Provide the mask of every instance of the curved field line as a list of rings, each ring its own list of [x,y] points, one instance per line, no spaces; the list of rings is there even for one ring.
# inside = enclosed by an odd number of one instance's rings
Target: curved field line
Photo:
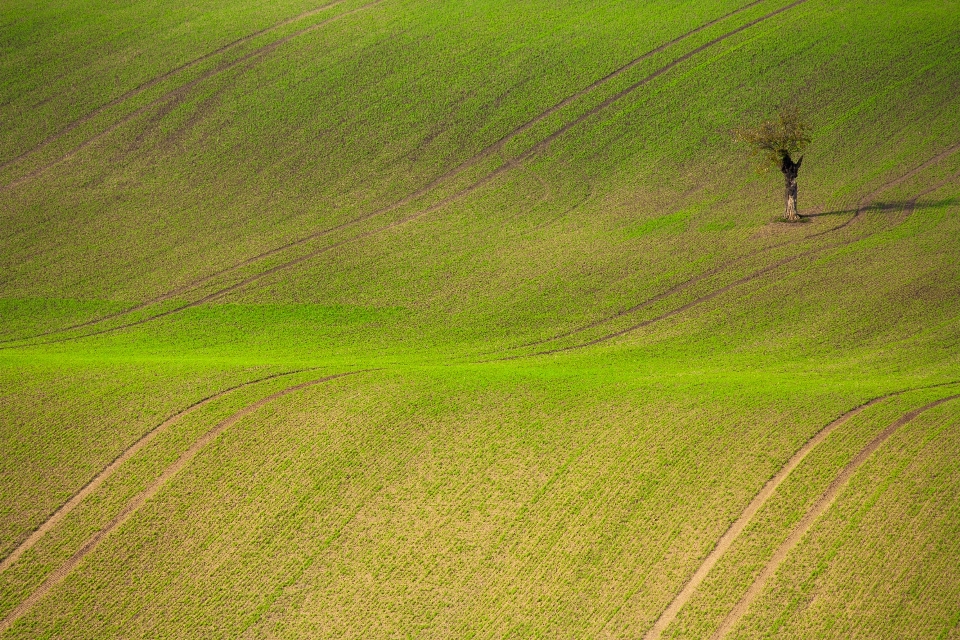
[[[547,147],[552,142],[567,131],[660,76],[692,57],[756,25],[807,2],[807,0],[796,0],[791,3],[746,23],[707,42],[680,56],[649,75],[611,96],[589,110],[562,126],[525,152],[516,157],[514,162],[519,162]]]
[[[175,89],[136,109],[103,130],[89,138],[59,158],[24,175],[0,187],[0,192],[12,189],[75,157],[86,148],[158,105],[172,99],[182,98],[188,91],[202,82],[220,74],[254,58],[263,56],[273,51],[290,40],[313,31],[333,22],[381,3],[384,0],[373,0],[373,1],[297,31],[271,43],[255,49],[226,64],[211,70]]]
[[[44,139],[33,147],[14,157],[0,163],[0,171],[38,152],[78,127],[94,118],[108,109],[121,104],[181,72],[197,65],[215,56],[228,51],[252,39],[288,25],[310,17],[327,9],[343,3],[346,0],[335,0],[244,36],[153,78],[98,107],[68,124],[62,129]]]
[[[241,388],[269,380],[312,370],[313,369],[302,369],[288,372],[275,374],[233,386],[202,399],[175,413],[146,433],[122,452],[43,522],[22,542],[0,562],[0,574],[18,560],[21,555],[28,550],[106,480],[125,462],[133,456],[157,436],[182,418],[213,401]]]
[[[836,227],[813,234],[807,238],[814,238],[844,228],[858,219],[866,208],[870,206],[874,198],[881,193],[902,183],[918,174],[925,169],[936,164],[960,150],[960,142],[949,147],[892,181],[884,184],[867,196],[868,200],[862,201],[854,215],[849,219]],[[918,199],[929,192],[923,192],[908,205],[913,207]]]
[[[124,310],[92,320],[45,332],[26,338],[0,340],[0,343],[17,342],[59,333],[96,324],[140,310],[148,306],[168,300],[175,296],[192,290],[215,278],[255,263],[281,252],[304,244],[318,238],[355,225],[368,219],[389,213],[428,194],[445,182],[456,177],[485,159],[499,153],[511,140],[559,110],[607,83],[651,57],[711,26],[736,15],[766,0],[755,0],[735,10],[695,28],[631,60],[603,77],[557,103],[523,124],[510,131],[498,140],[470,158],[435,178],[425,185],[391,204],[337,225],[320,230],[238,262],[231,266],[199,278],[159,296]]]
[[[879,194],[900,184],[916,175],[923,170],[956,153],[960,148],[959,142],[939,153],[891,181],[884,184],[862,198],[858,203],[856,211],[849,219],[838,225],[822,231],[762,248],[723,263],[673,286],[635,305],[600,319],[553,336],[508,348],[507,350],[514,350],[543,344],[574,335],[636,312],[680,291],[684,290],[745,260],[762,255],[770,251],[835,232],[848,226],[860,218],[865,210],[870,207]],[[912,207],[923,193],[907,205]]]
[[[937,400],[905,414],[877,436],[868,444],[847,464],[819,498],[784,542],[778,548],[744,595],[724,620],[719,629],[711,636],[711,640],[717,640],[726,636],[741,619],[751,604],[756,600],[763,588],[789,554],[812,527],[814,523],[834,502],[837,496],[852,476],[873,453],[894,433],[922,413],[954,399],[960,398],[960,393]]]
[[[324,377],[289,387],[265,397],[245,407],[219,423],[193,443],[177,460],[163,471],[154,481],[127,503],[121,512],[101,529],[90,537],[80,549],[55,570],[22,602],[13,609],[0,623],[0,634],[5,632],[24,614],[67,576],[82,560],[98,546],[100,542],[129,519],[140,507],[157,494],[160,489],[192,460],[205,446],[211,442],[225,430],[256,410],[277,399],[305,388],[346,376],[358,374],[363,371],[354,371]]]
[[[709,301],[718,296],[744,284],[748,283],[780,267],[800,259],[831,249],[844,247],[890,229],[884,229],[875,232],[841,242],[810,250],[779,260],[733,282],[671,310],[652,318],[583,343],[526,354],[505,357],[493,360],[511,360],[551,354],[579,349],[602,343],[656,323]],[[935,184],[912,198],[904,207],[904,217],[893,228],[905,222],[912,214],[919,198],[939,189],[960,177],[960,171]],[[651,302],[666,296],[666,292],[653,298]],[[647,305],[649,303],[642,303],[637,309]],[[624,314],[610,317],[612,319]]]
[[[664,631],[673,621],[680,610],[690,599],[696,590],[722,556],[728,550],[750,522],[754,516],[789,475],[805,458],[809,453],[821,443],[837,428],[864,410],[887,399],[914,391],[960,384],[960,381],[944,383],[895,391],[872,399],[846,412],[828,424],[810,438],[765,484],[717,542],[714,548],[697,568],[682,588],[643,637],[643,640],[658,640]]]
[[[753,26],[808,1],[797,0],[792,3],[742,25],[684,54],[569,122],[518,156],[509,160],[470,185],[411,215],[386,225],[337,242],[247,277],[236,283],[173,309],[130,323],[90,333],[22,346],[58,343],[108,333],[135,326],[185,310],[214,300],[272,274],[292,267],[349,243],[384,232],[422,217],[482,187],[503,173],[512,169],[546,147],[565,132],[695,55]],[[645,54],[544,112],[511,132],[469,160],[445,173],[427,185],[389,206],[291,242],[248,259],[132,308],[80,324],[34,336],[41,337],[99,323],[112,318],[119,317],[169,299],[180,293],[191,290],[217,276],[230,272],[274,254],[373,217],[390,212],[428,193],[445,180],[458,175],[481,160],[500,151],[508,141],[571,101],[625,71],[644,59],[707,27],[758,3],[754,2],[699,27]],[[19,338],[1,342],[21,342],[33,338]]]

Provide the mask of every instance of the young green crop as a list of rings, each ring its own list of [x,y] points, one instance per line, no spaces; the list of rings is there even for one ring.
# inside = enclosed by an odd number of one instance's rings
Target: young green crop
[[[165,426],[0,572],[0,637],[642,637],[765,483],[825,424],[873,397],[958,380],[960,146],[956,7],[941,2],[778,0],[678,3],[349,0],[338,3],[77,3],[66,0],[43,7],[15,2],[4,21],[0,92],[0,559],[18,547],[72,496],[165,419],[205,398],[273,374],[291,374],[235,388]],[[745,637],[954,634],[957,587],[952,454],[957,407],[948,403],[897,432],[863,467],[792,553],[735,631]],[[899,395],[866,409],[827,437],[790,473],[706,577],[662,637],[709,637],[844,465],[897,416],[952,392],[941,386]],[[780,224],[771,186],[750,174],[728,131],[794,99],[817,129],[805,170],[804,225]],[[918,533],[907,545],[888,538],[894,522],[908,522]],[[347,371],[363,372],[304,389],[304,381]],[[850,615],[843,602],[877,603],[868,615]]]

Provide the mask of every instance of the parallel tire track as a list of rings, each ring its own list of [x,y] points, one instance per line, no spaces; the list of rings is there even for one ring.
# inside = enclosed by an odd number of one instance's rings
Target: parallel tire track
[[[853,475],[876,450],[899,429],[923,413],[956,398],[960,398],[960,393],[937,400],[905,414],[877,436],[858,453],[841,471],[786,539],[778,548],[744,595],[724,620],[719,629],[711,636],[711,640],[718,640],[724,637],[734,628],[791,551],[795,548],[820,516],[824,514]]]
[[[960,150],[960,144],[955,144],[925,161],[902,175],[884,184],[860,199],[853,215],[841,224],[819,232],[765,247],[730,260],[675,285],[637,304],[600,319],[553,336],[519,345],[508,349],[513,350],[540,345],[577,334],[639,311],[678,292],[682,291],[743,261],[760,256],[773,250],[796,244],[841,230],[861,218],[865,210],[869,208],[880,194],[902,183]],[[912,209],[916,201],[926,193],[916,196],[908,206]]]
[[[251,404],[222,421],[196,441],[171,465],[164,470],[159,477],[133,498],[115,518],[88,539],[79,550],[46,578],[43,583],[9,613],[0,623],[0,634],[5,632],[23,615],[47,594],[52,588],[58,584],[90,553],[98,546],[100,542],[129,519],[140,507],[157,494],[160,489],[192,460],[202,449],[216,438],[225,430],[256,410],[277,399],[303,389],[346,376],[355,375],[364,371],[353,371],[324,377],[289,387]]]
[[[411,215],[386,225],[340,241],[250,276],[236,283],[173,309],[130,323],[86,334],[33,344],[50,344],[103,334],[135,326],[207,303],[272,274],[285,270],[342,246],[395,228],[433,212],[471,193],[545,149],[562,134],[697,54],[749,28],[808,1],[797,0],[791,4],[779,8],[734,29],[682,55],[570,121],[516,157],[507,161],[470,185]],[[470,159],[445,173],[418,190],[388,206],[327,229],[322,230],[245,260],[228,268],[202,278],[161,296],[126,310],[73,326],[38,335],[33,338],[60,333],[129,314],[196,288],[212,279],[317,238],[354,225],[370,218],[391,212],[427,194],[449,179],[459,175],[482,160],[500,151],[509,141],[561,108],[633,67],[641,61],[695,34],[709,26],[754,6],[764,0],[756,0],[732,12],[694,29],[640,56],[550,108],[514,130]],[[20,338],[9,342],[21,342],[32,338]]]
[[[336,0],[271,25],[228,43],[149,80],[100,106],[68,124],[62,129],[44,139],[36,145],[14,157],[0,163],[0,171],[40,151],[65,135],[109,109],[119,105],[183,71],[196,66],[215,56],[226,52],[250,40],[296,22],[300,21],[342,3],[346,0]]]
[[[210,403],[238,389],[269,380],[305,372],[312,369],[302,369],[293,371],[275,374],[230,387],[196,402],[172,415],[149,431],[122,452],[66,502],[37,527],[33,532],[8,555],[0,561],[0,574],[13,564],[28,550],[102,484],[123,464],[138,452],[157,436],[184,417]]]
[[[753,281],[774,270],[803,258],[818,254],[831,249],[841,248],[873,236],[882,231],[887,231],[898,226],[911,216],[919,199],[941,188],[960,177],[960,173],[956,173],[915,195],[904,207],[904,214],[899,222],[893,227],[822,247],[813,249],[781,259],[731,283],[655,317],[582,343],[526,354],[504,357],[496,360],[511,360],[564,352],[583,348],[602,343],[656,323],[698,306],[742,285]],[[650,301],[662,299],[668,293],[664,292]],[[647,306],[648,303],[642,303],[637,309]],[[598,326],[608,320],[604,320],[592,326]],[[610,319],[625,315],[620,314]]]
[[[606,99],[594,107],[562,126],[535,145],[514,159],[514,162],[520,162],[545,149],[555,140],[575,126],[592,117],[613,104],[689,59],[702,52],[746,30],[807,2],[809,0],[796,0],[791,3],[748,22],[705,43],[682,55],[645,77]]]
[[[12,189],[75,157],[82,151],[96,142],[155,107],[171,100],[182,99],[188,91],[207,80],[253,59],[264,56],[293,39],[316,30],[333,22],[381,3],[384,0],[373,0],[373,1],[292,33],[280,39],[251,51],[228,63],[207,72],[173,90],[138,108],[83,142],[57,159],[32,171],[0,187],[0,192]]]
[[[714,548],[697,568],[679,592],[644,636],[642,640],[658,640],[712,569],[748,525],[754,516],[764,505],[782,483],[813,449],[820,445],[830,434],[853,417],[868,408],[890,398],[915,391],[959,384],[960,380],[946,383],[896,391],[874,398],[846,412],[825,426],[806,442],[765,484],[717,542]]]
[[[30,338],[0,341],[0,343],[15,342],[52,335],[96,324],[132,313],[195,289],[215,278],[228,274],[282,252],[302,245],[319,238],[356,225],[369,219],[390,213],[430,193],[444,183],[458,176],[488,158],[501,152],[509,142],[556,112],[635,67],[641,62],[696,34],[705,29],[749,9],[767,0],[756,0],[691,30],[629,61],[603,77],[557,103],[523,124],[513,129],[493,143],[462,163],[443,173],[415,191],[388,205],[339,224],[320,230],[238,262],[231,266],[199,278],[159,296],[124,310],[92,320],[35,335]]]

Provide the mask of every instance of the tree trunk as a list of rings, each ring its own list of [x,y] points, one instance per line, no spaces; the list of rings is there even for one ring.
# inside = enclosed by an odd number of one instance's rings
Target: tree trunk
[[[803,159],[802,155],[797,162],[793,162],[789,154],[784,154],[781,160],[781,169],[785,178],[785,219],[789,222],[797,222],[801,219],[798,213],[797,198],[798,189],[797,184],[797,177]]]

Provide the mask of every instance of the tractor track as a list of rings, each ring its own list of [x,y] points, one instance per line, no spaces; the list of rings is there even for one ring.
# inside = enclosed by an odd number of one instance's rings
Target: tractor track
[[[428,194],[448,180],[456,177],[485,159],[501,152],[507,143],[554,113],[597,88],[616,78],[643,61],[713,25],[750,8],[766,0],[756,0],[742,7],[691,30],[649,51],[621,66],[612,72],[542,112],[527,122],[512,130],[498,140],[467,160],[437,177],[422,187],[389,205],[340,224],[321,230],[243,260],[231,266],[190,282],[167,293],[119,312],[67,327],[34,335],[30,338],[0,341],[0,343],[27,340],[56,334],[99,323],[134,312],[190,291],[217,277],[227,274],[287,250],[360,223],[368,219],[387,214]]]
[[[346,0],[335,0],[244,36],[187,62],[147,81],[100,106],[68,124],[61,130],[47,137],[31,148],[14,157],[0,163],[0,171],[37,153],[67,134],[111,108],[117,106],[186,70],[194,67],[218,55],[226,52],[252,39],[313,16],[325,10],[343,3]]]
[[[733,282],[655,317],[582,343],[525,354],[502,357],[489,361],[504,361],[558,353],[587,347],[605,342],[642,328],[649,326],[707,302],[731,290],[755,280],[772,271],[802,258],[811,256],[832,249],[840,248],[863,240],[885,231],[889,231],[906,221],[912,214],[919,199],[941,188],[960,177],[958,172],[926,189],[912,198],[903,208],[904,213],[899,222],[891,227],[840,242],[808,250],[779,260]],[[682,284],[630,309],[638,310],[688,286],[687,282]],[[621,317],[632,311],[625,311],[584,328],[598,326],[616,318]],[[690,284],[716,273],[712,270],[695,278]],[[897,184],[907,178],[901,177],[889,185]],[[859,216],[866,207],[860,207],[854,217]],[[559,336],[561,337],[581,331],[582,329]],[[946,157],[943,153],[937,157]]]
[[[929,403],[905,414],[877,436],[860,451],[841,471],[808,511],[786,539],[777,549],[740,600],[726,617],[716,632],[711,636],[711,640],[718,640],[725,637],[742,618],[751,604],[755,602],[764,587],[786,558],[817,521],[835,501],[840,492],[868,458],[898,430],[921,414],[954,399],[960,398],[960,394],[955,394]]]
[[[699,52],[807,0],[798,0],[696,48],[576,118],[473,184],[408,217],[333,244],[258,273],[190,303],[137,322],[51,342],[61,342],[121,330],[213,301],[246,285],[347,244],[394,228],[437,210],[484,185],[543,150],[563,133]],[[765,1],[758,0],[705,24],[649,52],[567,98],[510,133],[474,157],[388,207],[275,248],[127,310],[84,323],[38,335],[34,338],[84,327],[140,310],[198,287],[216,277],[410,203],[504,148],[507,142],[570,103],[647,58],[725,18]],[[122,525],[224,430],[273,400],[311,386],[362,372],[355,371],[329,376],[292,386],[259,400],[223,420],[196,441],[152,483],[131,500],[121,512],[48,577],[32,594],[0,621],[0,634],[8,630],[16,621],[68,575],[102,540]],[[819,431],[768,481],[723,536],[645,638],[658,638],[723,554],[791,471],[835,429],[867,408],[893,396],[921,389],[958,384],[953,382],[899,391],[878,397],[848,411]],[[922,413],[957,398],[960,394],[939,399],[904,415],[875,438],[848,463],[777,551],[713,637],[721,638],[733,628],[792,549],[833,502],[854,473],[892,434]],[[271,379],[309,371],[305,369],[272,375],[234,386],[197,402],[164,420],[127,449],[36,529],[24,542],[0,562],[2,573],[130,458],[173,422],[236,389]],[[31,155],[106,110],[149,89],[169,77],[255,37],[342,3],[338,0],[235,41],[171,71],[107,103],[17,157],[0,165],[1,169]],[[53,163],[0,189],[9,189],[75,156],[78,152],[166,99],[179,96],[203,80],[270,51],[289,39],[381,2],[377,1],[299,31],[192,81],[137,110]],[[814,238],[847,227],[861,216],[870,203],[863,199],[852,217],[838,226],[742,256],[699,275],[629,309],[564,334],[516,348],[540,344],[578,333],[634,312],[705,279],[734,264],[782,246]],[[816,249],[778,261],[713,292],[658,317],[583,344],[518,357],[530,357],[585,347],[602,342],[678,314],[802,257],[850,244],[871,235]],[[900,183],[960,148],[958,144],[878,190],[871,196]],[[910,216],[920,198],[956,178],[956,174],[916,196],[904,208],[904,220]]]
[[[433,212],[476,190],[545,149],[562,134],[697,54],[749,28],[808,1],[796,0],[719,36],[682,55],[595,106],[564,125],[517,156],[505,162],[468,186],[411,215],[386,225],[337,242],[247,277],[236,283],[191,302],[141,320],[77,336],[71,336],[49,341],[0,347],[2,349],[58,343],[112,332],[135,326],[212,301],[262,278],[297,265],[349,243],[390,230]],[[5,340],[0,343],[17,343],[92,325],[126,315],[192,290],[216,277],[229,273],[291,248],[395,210],[429,193],[446,181],[457,176],[492,155],[500,152],[508,142],[558,110],[622,74],[646,59],[719,22],[759,4],[766,0],[756,0],[740,8],[704,24],[645,53],[551,107],[526,123],[516,128],[471,158],[441,175],[423,187],[388,206],[360,216],[351,220],[314,233],[252,257],[128,309],[96,319],[30,337]],[[268,46],[270,50],[306,31],[302,30]],[[357,11],[383,1],[377,0],[352,11]],[[307,28],[311,30],[327,23],[323,22]],[[262,49],[247,55],[259,55]],[[351,12],[330,19],[339,19]]]
[[[301,369],[271,375],[236,385],[206,397],[171,415],[162,422],[143,435],[135,442],[125,449],[104,468],[92,478],[75,494],[59,507],[22,542],[0,561],[0,574],[17,561],[21,555],[35,545],[38,541],[106,480],[125,462],[133,456],[157,436],[182,418],[210,403],[238,389],[276,378],[307,372],[313,369]]]
[[[10,611],[0,623],[0,634],[4,633],[23,615],[28,611],[59,583],[112,532],[121,526],[144,504],[157,494],[160,489],[181,470],[208,444],[228,428],[270,402],[300,390],[346,376],[359,374],[370,370],[359,370],[327,376],[288,387],[263,398],[247,406],[220,422],[188,447],[173,464],[169,466],[150,484],[127,503],[120,513],[102,528],[87,539],[80,549],[55,570],[24,600]]]
[[[825,230],[765,247],[730,260],[675,285],[644,301],[605,317],[554,336],[508,348],[512,350],[536,346],[571,336],[634,313],[674,294],[684,290],[737,264],[777,249],[796,244],[841,230],[862,218],[862,214],[873,204],[877,196],[915,176],[923,170],[936,164],[960,150],[960,143],[951,146],[898,177],[882,185],[862,198],[857,204],[857,208],[852,216],[840,224]],[[913,205],[923,194],[914,199]]]
[[[0,187],[0,192],[8,191],[41,175],[51,169],[75,157],[86,148],[152,109],[171,100],[182,99],[192,89],[201,83],[226,71],[233,69],[246,62],[267,55],[292,39],[309,33],[338,20],[379,4],[385,0],[373,0],[373,1],[294,32],[273,42],[258,48],[215,68],[145,104],[124,116],[98,133],[88,138],[68,152],[53,161],[35,169]]]
[[[565,124],[523,153],[514,158],[513,162],[518,163],[543,150],[563,134],[618,101],[694,56],[754,26],[807,2],[809,0],[796,0],[791,3],[748,22],[705,43],[682,55],[631,85],[604,100],[584,113]]]
[[[802,461],[834,431],[853,417],[868,408],[886,400],[911,392],[960,384],[960,380],[945,383],[905,389],[878,396],[844,413],[828,424],[815,434],[768,480],[717,542],[715,546],[697,568],[678,593],[643,637],[643,640],[658,640],[683,607],[691,598],[699,586],[722,556],[726,553],[757,513],[782,483]]]

